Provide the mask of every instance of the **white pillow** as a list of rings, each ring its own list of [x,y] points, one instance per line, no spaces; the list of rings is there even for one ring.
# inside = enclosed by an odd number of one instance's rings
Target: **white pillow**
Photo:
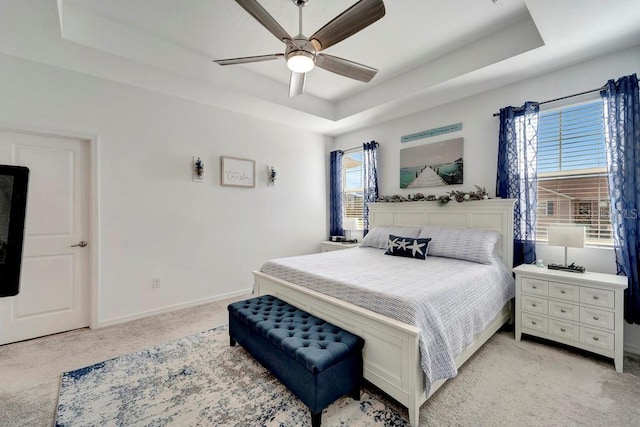
[[[432,239],[429,246],[429,256],[436,256],[459,259],[484,264],[490,264],[494,258],[494,251],[496,242],[500,239],[500,233],[486,230],[445,227],[428,226],[422,228],[418,237]]]
[[[390,235],[411,238],[417,238],[420,231],[420,227],[396,226],[378,226],[370,230],[364,238],[360,246],[363,247],[372,247],[380,249],[386,249]]]

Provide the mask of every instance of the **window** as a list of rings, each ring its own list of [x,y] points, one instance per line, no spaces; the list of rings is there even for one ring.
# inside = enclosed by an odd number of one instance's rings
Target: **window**
[[[541,216],[546,216],[555,214],[554,213],[554,201],[548,201],[544,202],[538,202],[537,205],[537,214],[538,218]]]
[[[363,224],[364,196],[363,185],[363,149],[358,149],[345,151],[343,158],[343,196],[344,218],[356,218],[358,221],[358,228],[361,229]]]
[[[547,237],[547,229],[549,224],[581,224],[586,226],[586,242],[593,244],[612,244],[612,232],[608,196],[608,183],[606,171],[606,158],[603,128],[603,109],[602,102],[598,100],[543,112],[540,113],[538,136],[538,155],[537,159],[538,195],[537,239],[545,241]]]

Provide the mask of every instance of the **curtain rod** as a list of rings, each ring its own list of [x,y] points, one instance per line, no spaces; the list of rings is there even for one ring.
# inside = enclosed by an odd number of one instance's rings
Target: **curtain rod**
[[[602,86],[602,87],[582,92],[558,98],[545,101],[537,103],[539,104],[537,105],[541,105],[571,98],[587,94],[600,91],[606,89],[607,85],[606,84]],[[500,115],[499,111],[498,113],[493,113],[493,117],[496,117]],[[523,108],[519,107],[515,109],[517,111],[521,111],[522,109]]]
[[[340,150],[344,152],[345,152],[363,148],[363,145],[358,145],[360,146],[353,147],[346,149]],[[375,142],[376,146],[379,146],[379,143],[375,141],[371,141],[371,142]]]

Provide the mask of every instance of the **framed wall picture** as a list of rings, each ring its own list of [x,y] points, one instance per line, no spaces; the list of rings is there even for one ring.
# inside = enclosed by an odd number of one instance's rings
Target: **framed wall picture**
[[[458,184],[463,184],[463,152],[464,142],[463,137],[449,140],[417,146],[400,150],[400,188],[410,188],[429,187]]]
[[[253,160],[231,157],[221,156],[221,185],[225,186],[246,187],[251,188],[255,187],[255,161]]]

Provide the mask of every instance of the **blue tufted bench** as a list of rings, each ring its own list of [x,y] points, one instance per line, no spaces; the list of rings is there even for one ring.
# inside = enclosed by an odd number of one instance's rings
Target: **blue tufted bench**
[[[360,388],[362,377],[362,351],[364,344],[363,339],[272,296],[266,295],[230,304],[228,308],[229,312],[229,323],[230,345],[234,346],[237,342],[274,375],[310,409],[313,427],[320,426],[322,410],[341,396],[349,394],[357,401],[360,397]]]

